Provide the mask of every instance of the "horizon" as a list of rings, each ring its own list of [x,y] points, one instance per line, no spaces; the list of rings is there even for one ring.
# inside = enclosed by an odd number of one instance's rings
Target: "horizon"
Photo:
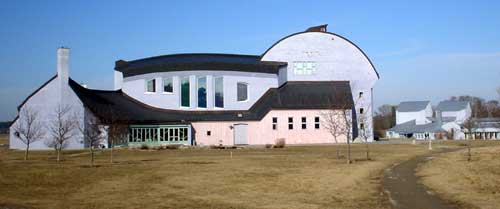
[[[467,95],[480,97],[486,100],[498,100],[496,90],[500,85],[500,42],[497,37],[500,31],[500,15],[495,10],[500,3],[486,1],[471,3],[448,3],[455,1],[431,2],[394,2],[385,4],[369,3],[360,8],[356,3],[342,2],[311,5],[304,1],[297,4],[286,4],[281,1],[266,2],[260,1],[237,3],[230,1],[198,2],[194,8],[191,2],[157,2],[153,5],[111,2],[101,3],[97,1],[48,4],[33,2],[16,1],[6,3],[0,13],[5,22],[0,32],[0,41],[5,44],[0,50],[0,59],[3,75],[0,79],[0,121],[11,121],[17,114],[17,106],[35,90],[56,74],[56,49],[60,46],[70,47],[70,77],[95,89],[112,89],[114,62],[121,59],[132,60],[177,53],[219,53],[260,55],[273,44],[284,37],[317,25],[328,24],[328,32],[336,33],[352,41],[366,53],[381,76],[374,88],[374,110],[384,104],[396,105],[403,101],[428,100],[434,105],[453,96]],[[150,12],[138,14],[136,10]]]

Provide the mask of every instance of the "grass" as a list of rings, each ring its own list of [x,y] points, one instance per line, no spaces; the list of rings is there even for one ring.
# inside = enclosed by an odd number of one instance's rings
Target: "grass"
[[[450,201],[459,203],[474,208],[497,208],[500,203],[500,146],[487,146],[489,147],[472,148],[472,162],[467,162],[467,150],[462,150],[441,155],[420,166],[418,170],[418,175],[422,176],[422,182],[428,187]],[[496,141],[491,141],[488,143],[498,145],[500,142]]]
[[[3,144],[7,144],[9,143],[8,136],[7,134],[0,134],[0,145]]]
[[[427,152],[426,144],[414,145],[407,144],[389,145],[374,144],[370,145],[372,161],[365,161],[364,145],[355,143],[352,147],[355,164],[347,165],[345,159],[336,159],[335,146],[292,146],[281,149],[272,149],[256,148],[225,150],[199,149],[158,150],[119,150],[115,152],[115,164],[108,163],[108,152],[99,152],[96,157],[98,167],[88,168],[89,158],[84,151],[66,151],[62,164],[57,164],[53,152],[42,151],[30,152],[31,160],[23,162],[23,152],[0,148],[0,206],[26,206],[38,208],[384,208],[388,207],[381,189],[381,181],[384,169],[395,163]],[[347,147],[340,145],[343,155]],[[434,146],[445,146],[438,143]]]

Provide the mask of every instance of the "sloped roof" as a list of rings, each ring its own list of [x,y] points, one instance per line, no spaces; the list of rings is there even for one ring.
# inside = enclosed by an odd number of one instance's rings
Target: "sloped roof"
[[[261,56],[251,55],[227,54],[197,53],[192,53],[188,54],[173,54],[153,57],[129,61],[119,60],[115,62],[115,70],[122,72],[124,77],[157,72],[182,71],[207,70],[230,71],[252,72],[263,73],[278,74],[279,71],[279,67],[287,65],[287,63],[281,62],[260,61]]]
[[[320,109],[339,108],[346,104],[350,109],[353,104],[352,96],[349,82],[345,81],[317,82],[288,82],[278,88],[270,88],[249,110],[235,111],[237,110],[195,111],[171,110],[152,107],[145,104],[132,98],[120,90],[114,91],[107,91],[86,89],[71,79],[69,84],[74,91],[85,105],[89,109],[100,118],[109,119],[111,111],[119,114],[121,118],[125,118],[129,123],[144,124],[155,124],[184,123],[198,121],[244,121],[261,120],[271,109]],[[338,96],[334,95],[342,95],[345,100],[341,101],[335,100]]]
[[[399,124],[388,130],[391,131],[396,132],[402,134],[418,133],[422,133],[429,132],[427,133],[438,132],[444,132],[445,130],[440,127],[438,123],[431,123],[419,125],[416,125],[416,120],[412,120],[401,124]]]
[[[449,100],[445,101],[441,101],[435,109],[443,112],[448,111],[459,111],[465,109],[469,103],[466,101],[452,101]]]
[[[420,111],[425,109],[430,102],[431,101],[408,101],[406,102],[402,102],[398,105],[397,110],[397,111],[402,112],[415,112]]]

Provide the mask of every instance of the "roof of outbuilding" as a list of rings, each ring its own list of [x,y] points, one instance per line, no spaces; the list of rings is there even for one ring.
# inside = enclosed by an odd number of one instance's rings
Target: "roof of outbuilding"
[[[448,100],[446,101],[441,101],[436,108],[436,110],[443,111],[459,111],[467,108],[467,105],[470,104],[466,101],[454,101]]]
[[[319,109],[340,108],[345,105],[350,109],[353,104],[352,96],[349,81],[314,82],[288,82],[278,88],[271,88],[248,110],[236,110],[198,111],[169,110],[152,107],[132,98],[120,90],[114,91],[107,91],[87,89],[70,79],[70,86],[82,101],[93,113],[102,118],[107,118],[111,112],[116,112],[123,118],[127,118],[127,122],[139,124],[162,124],[201,121],[244,121],[261,120],[271,109]],[[342,101],[336,101],[336,98],[347,98]]]
[[[416,124],[416,120],[412,120],[401,124],[399,124],[388,130],[391,131],[396,132],[402,134],[421,133],[444,132],[445,130],[440,127],[438,123],[431,123],[419,125]]]
[[[115,70],[122,72],[125,77],[156,72],[183,71],[206,70],[231,71],[236,71],[262,73],[278,74],[279,70],[279,67],[287,65],[287,63],[279,62],[261,61],[260,56],[252,55],[224,54],[198,53],[193,53],[189,54],[175,54],[152,57],[130,61],[118,60],[115,64]]]
[[[397,110],[397,111],[402,112],[415,112],[420,111],[425,109],[430,102],[431,101],[408,101],[406,102],[402,102],[398,105]]]

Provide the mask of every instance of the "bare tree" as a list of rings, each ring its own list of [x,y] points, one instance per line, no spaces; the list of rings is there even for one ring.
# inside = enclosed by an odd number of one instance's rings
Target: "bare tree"
[[[45,134],[42,124],[39,112],[35,109],[28,106],[26,106],[21,109],[17,123],[13,128],[14,128],[16,135],[26,146],[24,160],[27,160],[29,156],[29,149],[31,144],[43,138]]]
[[[47,146],[54,148],[57,154],[57,161],[59,162],[61,158],[60,157],[62,149],[66,147],[68,142],[71,138],[77,134],[76,129],[78,128],[78,124],[75,119],[75,116],[71,114],[71,106],[63,105],[60,104],[55,108],[54,113],[55,119],[50,122],[48,126],[48,129],[52,138],[46,142]]]
[[[121,114],[115,110],[111,108],[108,112],[108,116],[105,122],[105,123],[107,127],[108,140],[110,151],[110,162],[113,163],[114,149],[114,148],[117,143],[122,143],[124,139],[125,140],[127,139],[128,129],[128,120],[126,116]]]
[[[104,128],[102,124],[100,124],[98,120],[92,117],[86,117],[83,124],[79,124],[78,127],[79,130],[82,134],[85,142],[89,149],[90,153],[91,160],[90,161],[90,166],[93,167],[94,165],[94,153],[95,149],[105,138],[105,132]]]
[[[463,126],[467,135],[466,140],[468,141],[467,145],[468,153],[468,161],[471,161],[471,141],[473,138],[474,130],[475,130],[477,125],[475,119],[471,117],[464,121]]]
[[[333,137],[338,144],[337,138],[345,135],[348,147],[347,156],[347,163],[350,164],[351,162],[350,144],[352,129],[352,110],[353,106],[352,97],[349,93],[338,92],[334,88],[331,101],[329,99],[330,108],[326,111],[322,113],[323,119],[323,127],[325,127]],[[339,158],[339,151],[337,147],[337,158]]]
[[[373,133],[373,132],[369,127],[368,129],[367,124],[369,124],[373,121],[370,121],[370,116],[369,118],[367,112],[371,111],[371,105],[368,105],[364,111],[358,116],[358,121],[360,125],[360,127],[359,132],[364,140],[366,149],[366,160],[370,160],[368,138],[372,137]]]

